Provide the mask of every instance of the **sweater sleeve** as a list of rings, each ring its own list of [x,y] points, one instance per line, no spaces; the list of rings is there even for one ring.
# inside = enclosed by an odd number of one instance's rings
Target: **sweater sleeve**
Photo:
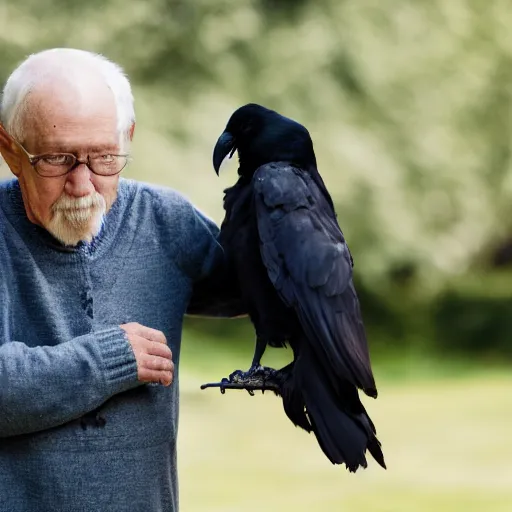
[[[39,431],[60,425],[77,418],[98,407],[113,395],[134,387],[138,385],[136,359],[121,327],[110,327],[102,330],[81,336],[55,346],[42,346],[30,347],[20,341],[8,341],[0,339],[0,438]]]
[[[153,205],[157,205],[156,223],[164,227],[165,231],[164,238],[169,241],[170,253],[180,269],[191,281],[193,288],[186,314],[191,315],[232,318],[243,315],[247,312],[242,303],[233,266],[219,240],[220,231],[216,223],[203,213],[181,194],[169,189],[159,189],[156,194],[153,188],[148,188]]]
[[[201,270],[194,277],[193,292],[187,310],[188,315],[232,318],[246,315],[246,309],[242,301],[234,266],[220,243],[219,238],[220,231],[216,224],[193,207],[194,222],[193,220],[192,238],[196,244],[196,251],[193,258],[200,263],[196,266]]]

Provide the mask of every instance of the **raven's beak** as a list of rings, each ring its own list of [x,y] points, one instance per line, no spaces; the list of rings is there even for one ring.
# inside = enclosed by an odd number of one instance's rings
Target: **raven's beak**
[[[230,153],[230,159],[236,149],[234,136],[228,132],[223,132],[219,138],[215,146],[213,154],[213,164],[216,174],[219,175],[220,167],[226,156]]]

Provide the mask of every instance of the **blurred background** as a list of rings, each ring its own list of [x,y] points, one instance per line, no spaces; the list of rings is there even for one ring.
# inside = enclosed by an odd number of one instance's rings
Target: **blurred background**
[[[0,85],[24,56],[47,47],[74,47],[100,52],[122,65],[133,82],[137,119],[132,163],[124,176],[177,188],[219,224],[223,218],[222,189],[236,181],[235,158],[217,179],[211,165],[212,149],[232,111],[246,102],[258,102],[306,124],[314,141],[320,171],[335,200],[339,220],[355,260],[355,271],[380,397],[364,401],[379,433],[389,470],[383,472],[372,459],[367,470],[352,474],[328,463],[313,437],[292,427],[275,396],[200,391],[198,386],[250,365],[254,338],[249,320],[186,320],[180,373],[182,396],[179,442],[181,504],[182,511],[322,511],[356,510],[375,512],[422,511],[512,511],[512,377],[509,370],[512,359],[512,44],[510,3],[504,0],[396,0],[392,2],[365,0],[2,0],[0,7]],[[263,363],[278,366],[291,358],[288,350],[270,350]],[[10,176],[5,164],[0,167],[0,179]]]

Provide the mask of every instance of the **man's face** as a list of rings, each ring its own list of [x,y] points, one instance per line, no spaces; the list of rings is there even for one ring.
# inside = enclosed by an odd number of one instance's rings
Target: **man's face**
[[[84,86],[74,87],[70,85],[50,85],[41,87],[30,93],[27,99],[27,109],[24,115],[25,136],[22,144],[28,152],[34,155],[50,153],[71,153],[83,161],[90,157],[106,154],[118,154],[122,152],[117,125],[116,107],[113,94],[100,80]],[[42,226],[66,245],[75,245],[81,240],[90,241],[99,231],[105,213],[109,210],[116,198],[119,175],[105,177],[96,175],[85,164],[79,164],[66,175],[58,177],[42,177],[38,175],[25,156],[21,155],[20,167],[17,173],[28,217],[32,222]]]

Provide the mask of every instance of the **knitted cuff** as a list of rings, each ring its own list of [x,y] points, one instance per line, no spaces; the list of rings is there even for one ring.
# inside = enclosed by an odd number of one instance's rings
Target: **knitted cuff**
[[[129,343],[124,330],[117,326],[97,331],[95,334],[98,339],[105,377],[107,385],[112,391],[112,393],[116,393],[132,387],[137,384],[137,365],[134,353]]]

